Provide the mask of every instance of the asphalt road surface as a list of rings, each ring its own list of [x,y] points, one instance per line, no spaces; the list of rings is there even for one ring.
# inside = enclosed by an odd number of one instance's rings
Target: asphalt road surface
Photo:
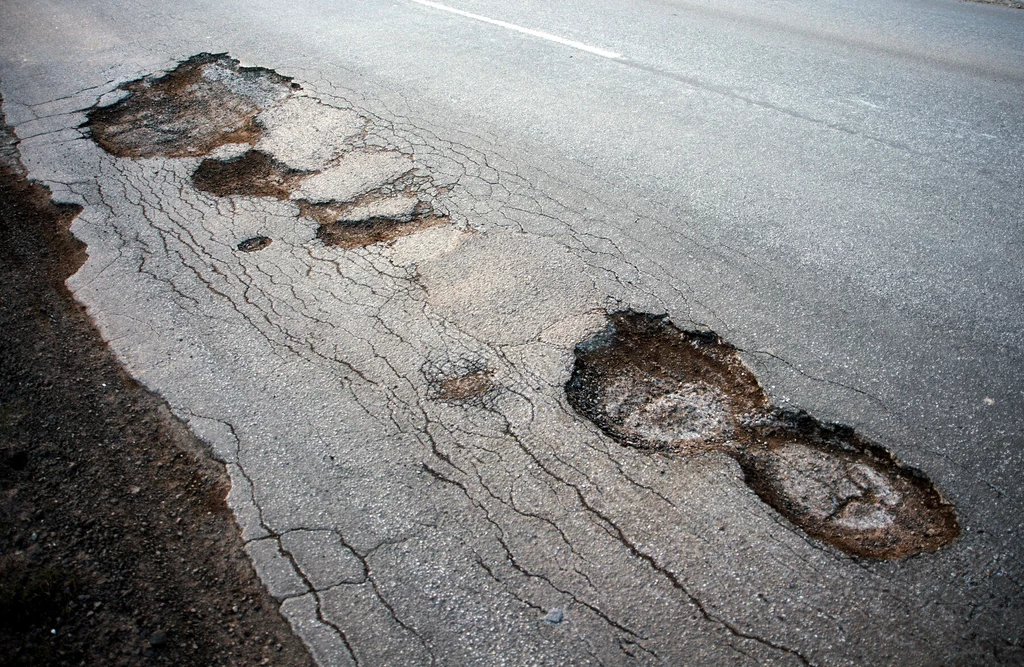
[[[1024,492],[1021,485],[1024,420],[1024,233],[1024,13],[1001,7],[936,0],[837,2],[488,2],[477,0],[162,2],[7,0],[0,5],[0,89],[29,174],[83,209],[71,230],[88,245],[89,260],[68,283],[133,376],[161,395],[229,467],[230,501],[258,572],[320,664],[1019,664],[1024,658]],[[729,378],[702,373],[713,356]],[[683,330],[715,331],[731,347]]]

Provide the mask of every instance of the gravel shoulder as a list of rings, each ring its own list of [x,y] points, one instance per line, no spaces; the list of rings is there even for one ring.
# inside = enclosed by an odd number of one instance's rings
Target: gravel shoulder
[[[229,483],[224,468],[167,408],[164,401],[130,379],[106,346],[87,313],[74,300],[63,283],[84,261],[87,251],[67,230],[78,210],[53,204],[47,189],[27,180],[18,159],[15,138],[0,116],[0,665],[309,665],[313,663],[253,571],[225,498]]]

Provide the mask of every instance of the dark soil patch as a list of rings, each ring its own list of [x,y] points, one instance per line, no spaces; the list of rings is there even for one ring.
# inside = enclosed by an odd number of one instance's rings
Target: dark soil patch
[[[922,473],[903,466],[885,449],[860,437],[848,427],[821,423],[804,413],[785,412],[771,407],[763,389],[732,347],[712,333],[679,330],[663,317],[631,312],[612,313],[605,331],[576,346],[576,362],[565,392],[571,405],[615,440],[634,447],[686,453],[704,450],[722,450],[738,460],[748,485],[767,503],[810,535],[853,555],[881,559],[897,558],[942,547],[960,534],[955,512]]]
[[[85,259],[85,249],[67,230],[77,208],[52,204],[47,189],[27,181],[14,157],[9,129],[0,124],[0,490],[0,665],[312,665],[308,655],[255,575],[224,499],[229,483],[224,470],[160,399],[135,383],[122,369],[85,313],[64,287],[64,281]]]
[[[236,195],[270,197],[286,200],[299,183],[309,173],[292,169],[278,162],[265,153],[255,150],[251,150],[238,157],[228,160],[204,159],[192,176],[193,183],[197,189],[219,196]]]
[[[255,143],[263,132],[255,116],[271,102],[285,97],[298,85],[268,69],[239,67],[239,62],[223,54],[203,53],[190,58],[168,73],[158,77],[150,76],[122,85],[128,96],[110,105],[96,108],[89,112],[86,124],[96,142],[109,153],[122,157],[183,157],[205,155],[218,146],[233,143]]]

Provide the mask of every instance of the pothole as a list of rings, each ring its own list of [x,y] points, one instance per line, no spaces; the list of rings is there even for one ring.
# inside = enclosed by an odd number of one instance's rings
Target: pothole
[[[353,219],[339,218],[338,207],[327,204],[312,204],[301,201],[302,213],[320,222],[316,235],[325,245],[342,247],[347,249],[391,241],[403,236],[447,222],[447,217],[435,214],[431,205],[426,202],[419,202],[407,213],[388,215],[374,215]]]
[[[238,243],[237,249],[242,252],[254,252],[262,250],[268,247],[272,242],[271,238],[264,236],[256,236],[244,240]]]
[[[378,184],[370,177],[369,182],[376,187],[373,191],[360,193],[351,201],[328,200],[318,203],[305,198],[293,199],[300,209],[300,215],[311,218],[319,224],[316,235],[325,245],[349,249],[389,241],[446,222],[446,217],[435,213],[432,205],[409,192],[395,189],[391,183]],[[218,196],[245,196],[268,197],[284,200],[292,198],[303,180],[320,173],[295,170],[276,160],[270,155],[258,150],[249,150],[240,156],[228,159],[204,159],[191,178],[196,189]],[[366,175],[354,174],[359,179]]]
[[[194,185],[199,190],[222,197],[234,195],[268,197],[287,199],[303,177],[310,173],[292,169],[274,159],[268,154],[258,150],[249,150],[240,156],[226,160],[214,159],[204,159],[191,177]]]
[[[107,152],[122,157],[183,157],[205,155],[218,146],[233,143],[255,143],[263,132],[255,117],[262,109],[285,98],[298,86],[289,79],[265,68],[239,67],[239,62],[223,54],[203,53],[190,58],[163,76],[150,76],[124,84],[121,88],[127,95],[111,105],[96,108],[89,112],[86,123],[95,141]]]
[[[728,446],[735,428],[735,415],[761,410],[766,406],[766,400],[754,377],[739,360],[734,349],[713,334],[680,331],[663,317],[629,312],[611,314],[606,331],[576,346],[576,362],[566,389],[568,400],[575,409],[616,440],[635,447],[681,451],[717,449]]]
[[[745,434],[747,441],[735,456],[744,472],[746,483],[766,502],[810,535],[857,556],[881,559],[898,558],[941,547],[954,539],[960,533],[954,506],[944,501],[934,485],[922,474],[899,464],[888,451],[859,437],[852,429],[820,423],[804,413],[776,413],[767,425],[758,426]]]
[[[354,157],[363,153],[350,153],[338,164],[322,172],[294,170],[263,151],[253,149],[231,159],[204,159],[191,177],[196,189],[218,196],[246,196],[269,197],[284,200],[292,199],[300,208],[300,216],[310,217],[319,224],[316,236],[326,245],[349,249],[389,241],[447,221],[446,217],[435,213],[432,204],[418,197],[413,190],[424,185],[422,177],[414,176],[406,163],[407,158],[399,153],[378,152],[365,154],[377,159],[377,163]],[[397,170],[386,161],[397,162],[391,155],[398,156],[403,165]],[[380,166],[381,158],[390,167],[391,171]],[[332,176],[317,186],[318,180],[326,175]],[[330,197],[337,194],[350,199],[341,200]]]
[[[365,131],[370,121],[353,112],[325,106],[311,98],[296,99],[290,92],[300,87],[289,79],[265,68],[242,67],[226,54],[201,54],[193,56],[162,76],[150,76],[121,85],[122,98],[106,106],[91,109],[86,123],[95,142],[108,152],[121,157],[199,157],[228,144],[260,145],[232,158],[205,158],[191,175],[195,188],[219,197],[235,196],[266,197],[296,202],[300,214],[318,222],[316,237],[326,245],[349,249],[386,242],[448,221],[448,217],[436,211],[434,200],[440,191],[430,176],[415,166],[412,156],[392,149],[355,150],[349,140]],[[267,247],[247,238],[237,248],[245,253]]]
[[[758,496],[806,533],[852,555],[878,559],[898,558],[944,546],[960,533],[954,509],[922,474],[899,464],[888,451],[859,437],[852,429],[821,423],[804,413],[784,412],[771,407],[754,374],[741,362],[736,349],[711,333],[679,330],[664,317],[632,312],[610,314],[606,330],[576,346],[576,361],[565,391],[570,404],[607,434],[627,446],[681,453],[717,449],[737,459],[747,483]]]
[[[437,192],[430,177],[413,168],[411,157],[392,151],[361,152],[355,151],[345,155],[334,165],[303,180],[300,188],[291,196],[299,204],[301,214],[315,220],[319,225],[316,236],[326,245],[349,249],[385,242],[448,222],[448,217],[436,212],[429,195]]]

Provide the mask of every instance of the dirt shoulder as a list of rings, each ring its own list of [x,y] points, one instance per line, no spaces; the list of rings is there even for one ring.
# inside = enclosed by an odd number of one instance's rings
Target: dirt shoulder
[[[52,204],[48,190],[26,179],[9,129],[0,116],[0,665],[309,665],[313,663],[256,576],[244,552],[238,529],[224,500],[229,485],[225,470],[169,411],[165,403],[132,380],[105,345],[88,315],[73,299],[63,283],[85,260],[85,248],[67,231],[78,210]]]

